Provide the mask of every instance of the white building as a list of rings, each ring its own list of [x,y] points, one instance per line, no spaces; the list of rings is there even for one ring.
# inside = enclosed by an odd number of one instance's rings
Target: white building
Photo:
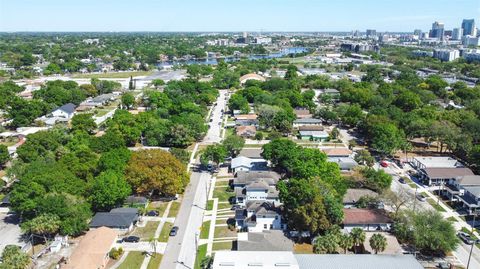
[[[463,167],[463,165],[457,160],[453,158],[449,157],[414,157],[412,161],[413,166],[419,170],[421,169],[432,168],[450,168]]]
[[[255,43],[258,44],[266,45],[272,43],[272,38],[268,37],[256,37],[255,39]]]
[[[433,57],[445,62],[453,61],[454,60],[460,57],[460,54],[458,50],[439,49],[435,49],[437,50],[434,50]]]
[[[271,203],[263,201],[248,201],[245,209],[237,209],[235,212],[235,218],[237,226],[240,230],[250,232],[261,232],[265,230],[281,230],[286,229],[286,224],[282,224],[282,218],[278,208]]]
[[[452,32],[452,40],[461,40],[463,35],[463,29],[461,28],[454,28]]]
[[[468,36],[463,36],[462,40],[462,44],[467,47],[473,46],[475,47],[480,46],[480,39],[479,37],[467,35]]]
[[[231,169],[234,174],[239,171],[251,171],[266,170],[266,166],[267,164],[266,160],[262,159],[253,159],[243,156],[239,156],[231,160]]]
[[[55,117],[61,118],[70,119],[73,117],[75,110],[75,105],[71,103],[68,103],[56,109],[51,112],[52,116]]]

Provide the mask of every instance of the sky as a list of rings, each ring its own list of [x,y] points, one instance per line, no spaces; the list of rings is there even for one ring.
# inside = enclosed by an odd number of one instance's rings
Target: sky
[[[459,27],[463,18],[475,18],[478,26],[480,22],[480,0],[273,0],[105,0],[0,0],[0,31],[153,31],[157,32],[172,31],[248,31],[252,32],[287,31],[346,31],[372,29],[379,31],[402,32],[411,32],[415,29],[428,30],[434,21],[444,22],[447,29]]]

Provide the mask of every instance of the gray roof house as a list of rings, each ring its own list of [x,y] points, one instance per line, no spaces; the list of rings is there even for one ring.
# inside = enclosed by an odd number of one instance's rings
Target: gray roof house
[[[292,240],[285,236],[283,231],[279,230],[267,230],[261,233],[239,233],[237,243],[237,250],[240,251],[293,251],[294,244]]]
[[[262,179],[270,185],[274,187],[281,178],[280,174],[277,173],[272,171],[238,171],[236,175],[236,178],[234,178],[233,185],[236,186],[244,186],[252,182]]]
[[[115,229],[122,232],[128,232],[133,229],[133,225],[137,222],[138,218],[138,209],[134,208],[116,208],[108,212],[100,212],[96,213],[90,223],[90,228],[98,228],[104,226],[110,228]]]
[[[230,166],[231,169],[233,173],[235,173],[239,171],[249,171],[266,170],[267,168],[267,164],[266,160],[262,159],[253,159],[243,156],[239,156],[237,157],[232,159]]]

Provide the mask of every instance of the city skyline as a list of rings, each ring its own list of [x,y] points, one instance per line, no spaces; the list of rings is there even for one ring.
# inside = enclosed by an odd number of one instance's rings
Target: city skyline
[[[142,0],[133,2],[129,1],[113,1],[109,0],[100,2],[89,0],[72,3],[55,0],[37,2],[30,0],[10,1],[0,0],[0,31],[10,32],[17,31],[65,31],[80,32],[111,31],[125,32],[132,31],[177,32],[202,31],[209,32],[263,31],[268,32],[291,31],[320,32],[345,32],[356,30],[376,29],[381,32],[413,32],[414,28],[428,31],[435,20],[445,24],[445,29],[460,28],[463,19],[478,19],[480,8],[478,1],[468,0],[450,1],[446,0],[436,1],[368,1],[369,3],[353,1],[344,1],[340,3],[332,3],[328,1],[286,0],[275,1],[271,0],[258,1],[224,2],[209,0],[200,2],[185,0],[180,4],[174,1],[156,1]]]

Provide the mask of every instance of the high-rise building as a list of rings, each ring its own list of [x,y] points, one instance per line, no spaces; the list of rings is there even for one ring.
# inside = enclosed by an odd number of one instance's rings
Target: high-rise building
[[[442,23],[437,21],[432,24],[432,29],[430,32],[430,37],[433,38],[438,38],[438,39],[443,41],[444,39],[444,23]]]
[[[372,29],[367,29],[366,32],[366,36],[369,37],[373,37],[377,36],[376,30]]]
[[[452,34],[452,40],[461,40],[461,38],[463,35],[463,29],[461,28],[454,28]]]
[[[420,37],[422,34],[422,30],[418,29],[415,29],[413,34]]]
[[[472,36],[476,36],[477,32],[476,34],[475,20],[473,19],[464,19],[462,22],[461,28],[463,29],[463,36],[469,35]]]

